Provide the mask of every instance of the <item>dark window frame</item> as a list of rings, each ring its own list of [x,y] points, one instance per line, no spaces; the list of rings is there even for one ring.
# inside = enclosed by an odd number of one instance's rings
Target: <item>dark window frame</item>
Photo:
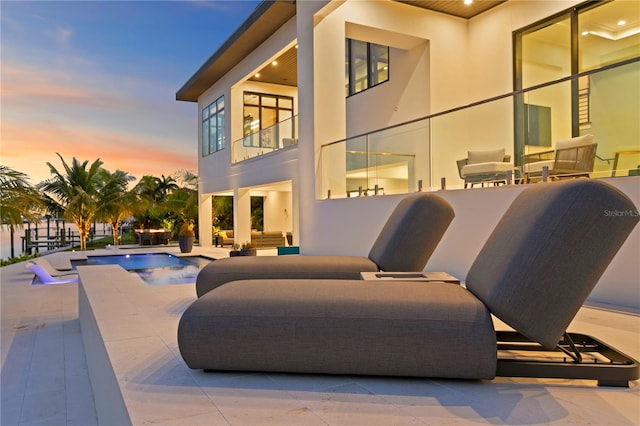
[[[360,93],[384,83],[390,80],[390,50],[389,46],[352,39],[346,38],[345,43],[346,56],[345,61],[346,68],[345,72],[347,97]],[[366,44],[366,87],[358,89],[356,87],[357,78],[356,73],[355,43],[361,44]],[[386,78],[380,81],[377,65],[378,61],[373,60],[379,55],[375,55],[375,50],[380,47],[386,49]]]
[[[277,124],[284,120],[281,119],[281,112],[288,111],[291,118],[295,116],[294,105],[294,98],[290,96],[249,91],[245,91],[243,94],[243,121],[246,125],[247,116],[245,115],[247,107],[256,108],[258,109],[258,117],[257,117],[259,124],[257,131],[251,132],[250,128],[248,132],[246,126],[243,130],[243,136],[246,137]],[[263,122],[263,110],[268,110],[275,110],[275,123],[265,126]],[[275,106],[263,104],[263,98],[275,98],[276,102]],[[258,102],[255,104],[246,102],[246,96],[248,95],[258,97]],[[286,101],[290,102],[291,107],[282,106],[282,101]]]
[[[202,142],[201,146],[202,152],[202,157],[208,156],[225,148],[225,125],[224,102],[224,94],[210,104],[203,108],[201,116],[202,120],[201,126],[202,130]],[[215,127],[215,131],[216,139],[214,144],[211,143],[211,126]]]

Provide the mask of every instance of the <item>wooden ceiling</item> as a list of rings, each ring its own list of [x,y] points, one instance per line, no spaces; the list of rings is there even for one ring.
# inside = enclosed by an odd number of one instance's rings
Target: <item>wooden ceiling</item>
[[[255,75],[250,78],[251,81],[270,83],[297,87],[297,48],[294,46],[288,50],[276,59],[276,64],[271,63],[264,67],[259,72],[259,76]]]
[[[447,14],[467,19],[474,17],[508,0],[475,0],[469,5],[465,5],[463,0],[394,0],[396,1],[417,7]]]
[[[469,5],[465,5],[463,0],[394,0],[402,3],[407,4],[412,6],[447,14],[465,19],[469,19],[494,7],[508,0],[475,0]],[[258,76],[253,76],[249,80],[292,86],[297,86],[297,50],[295,47],[290,49],[276,59],[277,65],[270,64],[261,69]]]

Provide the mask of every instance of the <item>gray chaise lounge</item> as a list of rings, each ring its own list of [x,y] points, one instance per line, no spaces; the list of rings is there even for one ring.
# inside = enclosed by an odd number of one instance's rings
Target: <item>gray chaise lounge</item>
[[[325,279],[342,279],[359,280],[361,272],[394,271],[422,271],[454,217],[454,213],[450,204],[438,195],[430,193],[416,193],[402,199],[391,214],[373,245],[367,257],[353,256],[320,256],[236,257],[219,259],[206,266],[199,274],[196,281],[196,290],[198,297],[227,282],[244,279],[292,278]]]
[[[568,326],[610,262],[639,220],[636,207],[623,193],[601,181],[578,179],[573,181],[533,185],[522,192],[514,201],[490,236],[468,272],[466,286],[442,283],[378,281],[278,279],[236,281],[225,284],[196,300],[183,314],[178,329],[179,349],[187,365],[193,369],[410,376],[475,379],[491,379],[496,376],[591,378],[604,385],[625,385],[638,378],[639,363],[587,337],[566,332]],[[567,353],[565,361],[535,363],[502,358],[497,351],[511,345],[516,349],[551,350],[557,347]],[[580,359],[579,349],[586,351],[600,350],[611,362],[588,364]],[[495,333],[491,313],[517,331]],[[631,212],[627,215],[606,215],[607,211]]]

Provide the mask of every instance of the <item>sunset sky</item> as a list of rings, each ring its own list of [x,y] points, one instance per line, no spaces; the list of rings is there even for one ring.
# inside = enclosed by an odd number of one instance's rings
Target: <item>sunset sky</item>
[[[108,171],[123,170],[139,179],[144,175],[166,176],[183,169],[197,172],[197,143],[198,113],[196,103],[176,102],[175,93],[251,13],[259,1],[11,1],[1,0],[0,4],[1,34],[1,163],[29,175],[31,184],[35,184],[51,177],[47,161],[62,170],[56,151],[70,164],[73,157],[92,162],[100,157]]]

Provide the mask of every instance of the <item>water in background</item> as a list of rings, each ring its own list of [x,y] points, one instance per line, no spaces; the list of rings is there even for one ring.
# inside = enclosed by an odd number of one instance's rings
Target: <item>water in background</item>
[[[10,230],[6,225],[0,228],[0,259],[8,259],[11,255],[11,243]],[[22,248],[23,244],[22,241],[28,226],[25,225],[22,229],[16,229],[14,233],[14,255],[17,257],[23,253]],[[67,236],[70,228],[72,234],[78,236],[77,227],[72,222],[64,222],[60,221],[57,228],[61,231],[63,228]],[[98,236],[111,235],[111,230],[109,226],[105,224],[95,224],[95,231]],[[39,239],[44,239],[47,235],[47,220],[38,223],[38,235]],[[54,220],[49,221],[49,235],[54,236],[56,233],[56,224]],[[38,253],[43,254],[47,252],[47,249],[40,247]],[[32,235],[33,237],[36,226],[31,224]]]

